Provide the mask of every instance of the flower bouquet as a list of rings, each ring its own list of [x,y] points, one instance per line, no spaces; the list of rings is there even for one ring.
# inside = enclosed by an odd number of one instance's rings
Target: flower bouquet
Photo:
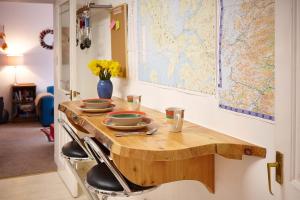
[[[96,60],[94,59],[89,62],[88,66],[91,71],[94,75],[98,76],[100,80],[99,80],[97,88],[98,96],[101,98],[111,98],[113,89],[113,86],[111,81],[110,78],[119,76],[121,72],[121,67],[119,62],[111,60]]]

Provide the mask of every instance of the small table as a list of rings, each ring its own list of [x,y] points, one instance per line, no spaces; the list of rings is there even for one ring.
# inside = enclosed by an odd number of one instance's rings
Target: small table
[[[122,137],[115,137],[115,131],[104,126],[102,122],[107,114],[97,115],[81,112],[78,108],[80,102],[75,101],[73,102],[64,102],[59,105],[59,110],[65,113],[70,122],[76,127],[86,132],[94,134],[97,140],[110,149],[113,161],[117,167],[126,178],[139,185],[148,186],[159,185],[165,183],[182,180],[196,180],[201,182],[206,186],[209,191],[213,193],[215,189],[215,170],[214,155],[217,154],[227,158],[241,160],[243,155],[254,156],[265,158],[266,154],[266,149],[201,126],[184,120],[183,130],[179,133],[171,133],[167,131],[167,125],[165,121],[165,114],[149,108],[141,107],[141,111],[145,112],[148,117],[152,118],[159,128],[157,132],[151,136],[141,135]],[[118,98],[113,98],[114,104],[116,104],[116,110],[126,110],[129,106],[127,102]]]

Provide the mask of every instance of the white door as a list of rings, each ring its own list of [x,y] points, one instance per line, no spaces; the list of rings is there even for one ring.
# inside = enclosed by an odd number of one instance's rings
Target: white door
[[[277,68],[275,76],[276,86],[276,121],[275,125],[276,129],[275,138],[275,149],[283,153],[283,185],[281,186],[274,181],[274,170],[272,176],[272,184],[275,197],[280,200],[300,200],[300,54],[300,0],[278,0],[276,3],[276,14],[275,25],[276,33],[275,38],[276,44],[275,49],[276,55],[276,68]],[[275,152],[267,152],[269,153],[273,153],[275,157]]]
[[[76,23],[76,1],[66,0],[56,0],[54,8],[54,22],[55,44],[54,43],[55,57],[55,108],[58,108],[58,103],[65,101],[69,101],[72,94],[72,89],[76,88],[76,45],[75,31]],[[61,127],[57,122],[57,118],[65,118],[64,114],[55,109],[55,161],[57,165],[59,174],[71,193],[74,197],[78,196],[78,185],[76,179],[73,175],[68,167],[60,155],[61,147],[67,142],[71,140],[68,135]]]

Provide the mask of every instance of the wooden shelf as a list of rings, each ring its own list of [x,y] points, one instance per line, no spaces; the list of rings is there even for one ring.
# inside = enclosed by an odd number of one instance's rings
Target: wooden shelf
[[[183,130],[179,133],[171,133],[167,131],[167,125],[165,121],[165,114],[159,112],[145,107],[141,107],[141,111],[146,112],[148,117],[154,119],[155,124],[152,126],[158,126],[159,130],[154,135],[148,136],[115,137],[115,131],[106,127],[101,123],[104,119],[106,114],[98,115],[87,114],[78,110],[79,102],[65,102],[59,105],[59,110],[65,113],[71,123],[85,132],[94,134],[98,140],[111,150],[111,156],[118,169],[131,181],[137,184],[145,186],[158,185],[174,181],[183,180],[197,180],[203,183],[207,187],[210,192],[214,192],[214,155],[217,154],[227,158],[241,160],[243,155],[254,156],[265,158],[266,154],[266,149],[258,146],[198,125],[184,120]],[[128,105],[126,101],[117,98],[113,98],[117,110],[124,110],[128,109]]]
[[[34,101],[18,101],[14,100],[11,102],[18,104],[25,104],[34,103]]]
[[[37,117],[35,116],[31,116],[29,117],[15,117],[13,121],[11,122],[18,122],[16,123],[21,122],[32,122],[37,121]]]
[[[25,121],[33,121],[37,119],[35,115],[35,105],[34,100],[36,96],[36,85],[33,83],[18,83],[12,85],[12,112],[12,121],[16,122]],[[25,106],[28,105],[32,107],[29,109],[25,109],[24,106]]]
[[[13,87],[35,87],[37,86],[33,83],[17,83],[13,84]]]

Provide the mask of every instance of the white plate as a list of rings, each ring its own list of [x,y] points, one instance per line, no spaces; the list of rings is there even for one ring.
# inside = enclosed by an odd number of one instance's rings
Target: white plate
[[[112,111],[115,106],[116,105],[111,104],[109,107],[105,108],[89,108],[81,107],[77,107],[80,111],[90,113],[101,113],[108,112]]]
[[[131,126],[123,126],[117,125],[112,123],[112,120],[107,118],[102,121],[102,124],[110,128],[118,130],[122,130],[126,131],[133,130],[139,130],[145,128],[152,123],[152,120],[149,118],[144,117],[142,121],[135,125]]]

